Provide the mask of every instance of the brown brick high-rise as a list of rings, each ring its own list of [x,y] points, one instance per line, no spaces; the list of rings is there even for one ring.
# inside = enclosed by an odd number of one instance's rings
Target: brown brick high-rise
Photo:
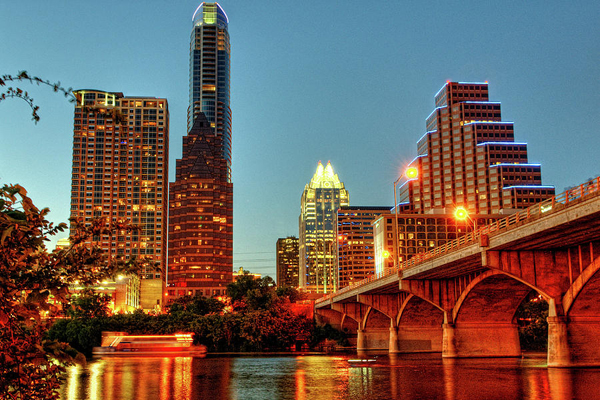
[[[542,186],[541,165],[528,163],[527,144],[514,141],[514,123],[501,120],[501,103],[488,101],[488,83],[447,82],[435,96],[436,107],[426,120],[427,131],[417,143],[418,155],[411,165],[420,171],[418,179],[410,181],[401,188],[400,202],[402,210],[416,213],[447,212],[452,213],[457,206],[463,206],[473,214],[488,214],[509,213],[517,209],[523,209],[554,195],[554,186]]]
[[[227,162],[222,156],[222,136],[217,136],[204,114],[200,113],[196,118],[193,126],[188,135],[183,138],[183,154],[176,164],[176,180],[170,184],[169,196],[168,285],[168,299],[185,295],[197,295],[210,296],[224,294],[227,284],[232,282],[233,260],[232,224],[233,210],[233,185],[227,179]]]

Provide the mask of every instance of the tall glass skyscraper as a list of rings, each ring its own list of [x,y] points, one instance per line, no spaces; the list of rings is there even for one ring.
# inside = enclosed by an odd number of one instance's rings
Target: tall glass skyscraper
[[[232,281],[233,259],[233,185],[231,181],[231,113],[229,103],[229,77],[230,53],[227,15],[217,3],[202,3],[193,14],[193,27],[191,36],[189,89],[190,101],[188,109],[188,133],[183,139],[182,158],[177,160],[175,181],[169,185],[168,296],[169,300],[186,295],[196,295],[211,296],[224,294],[227,284]]]
[[[349,205],[349,194],[328,161],[325,167],[319,162],[316,172],[310,182],[305,187],[301,200],[301,213],[299,219],[299,243],[300,263],[299,284],[302,289],[312,293],[329,293],[337,290],[338,284],[337,214],[340,207]]]
[[[227,161],[228,181],[231,179],[232,119],[230,105],[230,46],[228,28],[228,18],[224,11],[218,3],[207,3],[203,2],[196,10],[192,18],[193,24],[190,43],[188,128],[188,132],[192,129],[194,121],[200,112],[204,113],[214,131],[215,135],[222,138],[222,156]]]

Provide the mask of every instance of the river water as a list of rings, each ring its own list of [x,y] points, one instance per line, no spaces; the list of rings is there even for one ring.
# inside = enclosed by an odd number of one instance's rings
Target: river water
[[[547,369],[544,355],[526,357],[521,359],[442,359],[439,354],[410,355],[367,357],[376,361],[353,362],[357,355],[313,355],[212,357],[202,358],[180,357],[112,357],[93,360],[84,367],[69,367],[67,379],[61,390],[61,399],[88,399],[93,400],[134,399],[181,400],[258,399],[263,400],[296,399],[300,400],[337,399],[548,399],[600,399],[600,368]]]

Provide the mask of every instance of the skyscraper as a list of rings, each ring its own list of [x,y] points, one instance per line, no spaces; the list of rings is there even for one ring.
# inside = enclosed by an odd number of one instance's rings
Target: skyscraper
[[[418,155],[411,164],[420,171],[419,177],[406,183],[401,189],[400,201],[402,210],[418,213],[444,212],[452,213],[455,207],[463,206],[473,214],[487,214],[508,213],[516,209],[523,209],[554,194],[554,187],[541,185],[541,165],[528,163],[527,144],[514,141],[514,123],[502,121],[500,103],[488,101],[488,83],[447,82],[435,96],[436,109],[426,119],[427,132],[417,142]]]
[[[205,115],[215,135],[222,138],[221,150],[222,156],[227,161],[227,179],[231,181],[232,123],[232,118],[230,106],[230,46],[228,28],[228,18],[224,11],[218,3],[209,3],[203,2],[198,7],[192,17],[193,26],[190,43],[189,82],[188,132],[192,129],[194,121],[202,111]]]
[[[390,260],[381,255],[391,252],[394,262],[400,263],[456,238],[479,226],[490,223],[504,215],[523,209],[554,195],[554,186],[542,186],[541,165],[528,163],[527,144],[514,141],[514,122],[501,121],[501,103],[488,101],[488,83],[448,82],[435,95],[436,108],[426,119],[427,132],[417,141],[417,156],[408,167],[418,170],[418,176],[403,181],[399,189],[399,201],[396,209],[392,209],[390,214],[383,215],[374,223],[376,271],[381,272],[390,265]],[[469,211],[468,223],[457,221],[454,213],[459,206]]]
[[[229,97],[229,75],[230,53],[227,16],[217,3],[201,3],[192,17],[193,27],[191,35],[188,122],[188,134],[183,139],[183,157],[177,161],[176,180],[170,184],[169,199],[169,232],[168,291],[169,298],[186,295],[198,295],[208,296],[224,294],[226,285],[232,281],[233,265],[233,185],[231,181],[231,115]]]
[[[292,236],[285,238],[278,238],[276,245],[276,271],[277,285],[280,286],[299,287],[299,238]]]
[[[349,205],[349,194],[328,161],[325,168],[319,161],[316,172],[310,183],[306,185],[301,199],[301,213],[299,219],[299,229],[300,233],[299,242],[300,264],[299,282],[302,289],[314,293],[327,293],[337,290],[338,284],[337,223],[337,214],[340,207]]]
[[[226,285],[232,281],[233,266],[232,219],[232,184],[225,179],[226,171],[226,162],[221,156],[220,149],[221,137],[215,136],[213,130],[202,112],[195,121],[192,130],[183,139],[183,157],[176,162],[176,180],[170,184],[169,197],[169,224],[168,291],[169,299],[186,295],[197,295],[210,296],[224,294]]]
[[[75,106],[71,203],[71,217],[87,222],[94,218],[101,217],[111,221],[124,221],[141,226],[141,231],[99,237],[95,242],[111,255],[128,259],[132,257],[146,257],[158,263],[163,271],[166,264],[166,202],[168,171],[169,115],[167,100],[153,97],[125,97],[123,93],[94,90],[77,90],[76,94],[79,100]],[[141,308],[150,309],[162,303],[163,278],[159,270],[148,270],[141,275]],[[90,112],[89,108],[94,108],[94,112]]]

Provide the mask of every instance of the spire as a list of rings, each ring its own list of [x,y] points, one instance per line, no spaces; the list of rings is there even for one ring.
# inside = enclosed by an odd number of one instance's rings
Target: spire
[[[343,188],[344,186],[337,175],[334,171],[330,161],[328,161],[326,166],[324,167],[321,161],[318,161],[317,169],[309,185],[312,189],[319,188]]]

